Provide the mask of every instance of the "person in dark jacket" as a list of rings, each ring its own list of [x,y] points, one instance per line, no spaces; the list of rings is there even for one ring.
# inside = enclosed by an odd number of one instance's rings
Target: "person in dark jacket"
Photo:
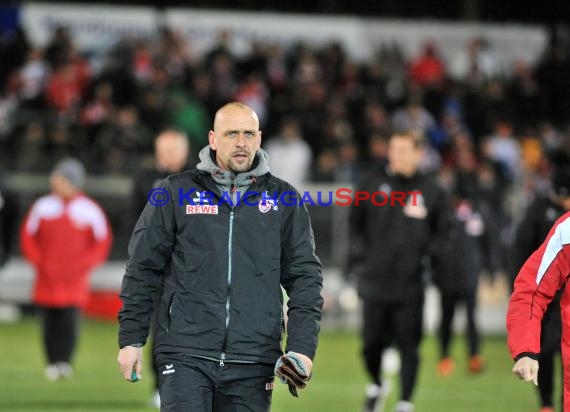
[[[351,257],[358,280],[358,292],[363,301],[363,352],[366,368],[372,383],[367,387],[364,411],[375,412],[387,394],[380,376],[382,351],[395,343],[400,352],[402,360],[400,401],[396,404],[396,411],[401,412],[413,411],[412,397],[419,364],[418,350],[422,334],[424,290],[423,267],[427,256],[435,257],[436,251],[440,250],[447,235],[450,215],[448,201],[444,192],[433,179],[418,172],[418,167],[422,158],[425,142],[421,135],[413,131],[405,131],[394,135],[389,139],[388,154],[388,166],[380,173],[374,173],[363,181],[358,190],[370,193],[382,192],[390,196],[400,193],[417,192],[415,196],[407,196],[405,202],[389,202],[383,206],[376,206],[371,202],[365,202],[351,208]]]
[[[140,378],[142,367],[142,348],[147,338],[155,291],[163,285],[159,304],[155,356],[159,371],[161,411],[223,412],[228,411],[268,411],[270,406],[275,364],[283,353],[282,338],[287,331],[286,356],[293,357],[308,376],[315,355],[323,301],[321,294],[322,287],[321,264],[314,251],[314,239],[308,212],[304,205],[286,206],[278,203],[279,194],[296,191],[292,186],[270,174],[267,154],[260,148],[261,136],[257,114],[247,106],[240,103],[230,103],[219,109],[215,116],[213,130],[209,132],[209,146],[201,151],[197,169],[169,176],[156,188],[137,223],[129,247],[129,257],[121,291],[123,306],[119,315],[119,365],[124,378],[130,381]],[[284,325],[282,285],[288,296],[288,324]]]
[[[18,205],[16,198],[13,193],[5,187],[0,179],[0,268],[7,262],[13,250],[14,233],[17,227]]]
[[[570,167],[555,169],[552,180],[552,192],[546,196],[537,196],[527,210],[517,229],[513,251],[513,260],[514,266],[513,273],[517,273],[531,254],[540,246],[554,224],[564,213],[570,210]],[[539,359],[538,382],[538,389],[541,406],[541,412],[554,412],[553,394],[554,390],[554,361],[556,356],[560,356],[560,345],[562,330],[560,307],[561,292],[558,292],[548,307],[541,322],[541,350]]]
[[[452,226],[449,238],[444,250],[444,256],[435,272],[434,280],[441,294],[441,321],[439,335],[441,357],[437,367],[438,375],[443,376],[449,376],[455,369],[454,361],[450,356],[449,350],[452,337],[452,324],[456,308],[459,303],[464,303],[466,310],[469,360],[468,365],[469,372],[475,374],[482,372],[485,364],[480,354],[480,338],[475,317],[479,276],[484,266],[490,259],[490,253],[489,228],[491,220],[489,209],[479,196],[474,174],[466,172],[456,174],[455,188],[452,198],[453,213]]]
[[[160,133],[155,140],[155,161],[152,168],[147,167],[139,170],[134,179],[132,202],[132,212],[134,224],[143,210],[148,200],[149,193],[154,189],[158,187],[161,181],[169,175],[182,172],[188,168],[188,162],[190,147],[187,136],[178,131],[168,129]],[[154,381],[154,392],[149,404],[160,409],[160,397],[158,385],[159,378],[156,363],[152,359],[151,364]],[[155,308],[151,322],[151,337],[156,336],[156,314],[158,311],[158,297],[162,291],[158,290],[156,294],[155,303]],[[152,339],[151,347],[154,347],[154,340]]]
[[[142,167],[136,174],[133,180],[133,213],[137,219],[147,203],[150,190],[157,187],[162,180],[172,174],[183,172],[189,168],[188,162],[190,150],[191,150],[188,139],[183,133],[176,130],[167,129],[160,133],[156,138],[154,145],[155,149],[154,153],[155,161],[152,167]]]

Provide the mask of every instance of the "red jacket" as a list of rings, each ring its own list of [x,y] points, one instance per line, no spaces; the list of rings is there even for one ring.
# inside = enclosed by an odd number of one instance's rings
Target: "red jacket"
[[[508,343],[511,354],[515,360],[527,354],[536,359],[540,351],[541,321],[549,303],[554,297],[557,291],[565,286],[570,272],[570,211],[556,221],[543,244],[528,259],[522,267],[516,279],[513,293],[510,299],[507,316]],[[566,366],[564,370],[564,411],[570,411],[570,289],[565,288],[561,300],[562,330],[562,352],[563,362]]]
[[[71,199],[65,200],[53,193],[37,200],[28,213],[21,228],[21,250],[25,257],[35,266],[37,274],[34,290],[33,299],[36,304],[55,307],[84,306],[87,302],[89,288],[88,275],[95,266],[105,261],[108,255],[112,240],[112,235],[106,216],[97,203],[83,194],[78,194]]]

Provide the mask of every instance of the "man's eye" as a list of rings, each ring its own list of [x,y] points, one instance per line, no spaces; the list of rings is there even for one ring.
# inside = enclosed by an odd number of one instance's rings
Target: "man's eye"
[[[238,136],[236,135],[239,133],[235,132],[229,132],[228,131],[227,136],[232,137]]]
[[[255,133],[253,132],[248,132],[250,131],[244,133],[246,137],[254,137],[255,135]]]

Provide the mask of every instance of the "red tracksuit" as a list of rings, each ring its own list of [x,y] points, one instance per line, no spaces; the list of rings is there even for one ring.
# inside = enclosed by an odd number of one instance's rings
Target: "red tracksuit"
[[[23,255],[35,266],[37,274],[33,297],[35,303],[42,306],[57,307],[83,306],[87,303],[89,287],[88,275],[95,266],[105,261],[108,255],[112,239],[110,227],[103,211],[93,200],[81,193],[66,201],[53,193],[37,200],[26,217],[21,229],[21,247]]]
[[[570,211],[556,221],[543,244],[530,256],[521,269],[515,281],[514,290],[510,300],[507,315],[508,344],[511,355],[515,358],[522,354],[537,355],[540,351],[541,321],[549,303],[554,297],[557,291],[565,286],[570,272]],[[570,411],[570,289],[565,288],[561,297],[562,341],[561,345],[564,368],[564,411]]]

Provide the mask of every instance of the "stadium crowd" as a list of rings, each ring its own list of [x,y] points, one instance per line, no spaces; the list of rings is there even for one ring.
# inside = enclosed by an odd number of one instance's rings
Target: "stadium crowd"
[[[361,64],[351,60],[337,42],[318,49],[300,43],[288,49],[272,43],[253,42],[249,55],[238,57],[232,53],[230,32],[220,32],[218,45],[203,56],[194,56],[191,46],[179,34],[165,29],[149,40],[124,38],[104,54],[86,54],[79,51],[68,31],[60,26],[44,49],[33,48],[23,31],[4,35],[0,44],[0,132],[4,169],[44,171],[58,158],[71,154],[85,160],[91,173],[131,173],[140,158],[152,153],[153,137],[168,125],[179,128],[188,135],[195,156],[206,143],[206,135],[214,109],[231,100],[244,101],[258,112],[266,138],[280,135],[280,124],[290,125],[293,118],[298,125],[295,131],[309,144],[315,163],[307,179],[329,181],[356,180],[364,160],[383,156],[383,144],[391,128],[413,127],[424,131],[430,139],[432,150],[424,167],[432,170],[468,163],[471,152],[477,164],[483,167],[488,159],[500,162],[504,178],[511,182],[527,171],[540,168],[540,154],[563,146],[564,128],[569,121],[570,85],[564,80],[570,66],[566,49],[559,45],[552,46],[536,66],[531,68],[525,61],[513,62],[511,73],[500,72],[487,43],[482,39],[473,39],[452,61],[443,61],[434,42],[427,42],[421,55],[407,61],[395,44],[378,51],[375,59]],[[523,163],[518,162],[522,149]]]
[[[199,57],[181,35],[165,28],[149,39],[124,38],[104,53],[91,54],[80,51],[66,27],[58,27],[44,49],[37,49],[29,42],[23,30],[4,34],[0,43],[0,166],[5,171],[48,172],[56,161],[70,155],[82,160],[90,174],[133,174],[142,165],[152,163],[154,137],[164,128],[176,128],[189,136],[191,159],[196,162],[199,150],[207,144],[207,133],[214,110],[230,100],[244,101],[258,113],[265,139],[264,146],[275,161],[272,170],[298,185],[306,181],[356,183],[368,167],[385,163],[387,142],[391,129],[420,129],[431,143],[420,169],[435,173],[450,191],[458,181],[477,186],[477,192],[494,210],[494,218],[505,243],[512,239],[512,226],[536,193],[546,193],[552,164],[562,162],[570,148],[566,127],[570,121],[570,84],[565,80],[570,67],[567,46],[554,40],[534,68],[524,61],[513,62],[511,72],[501,72],[490,51],[493,45],[480,38],[473,39],[449,62],[439,57],[437,43],[427,40],[422,53],[407,62],[397,45],[387,45],[369,62],[352,62],[340,44],[333,42],[319,49],[300,43],[288,48],[262,41],[252,43],[249,54],[237,57],[231,50],[231,32],[220,32],[217,45]],[[287,164],[279,165],[279,159],[287,159]]]

